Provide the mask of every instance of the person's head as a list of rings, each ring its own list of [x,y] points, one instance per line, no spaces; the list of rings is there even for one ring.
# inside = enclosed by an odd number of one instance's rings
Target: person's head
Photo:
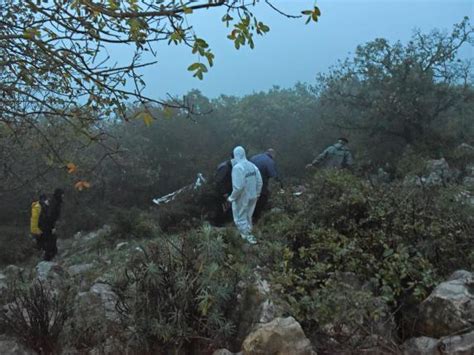
[[[242,146],[238,146],[234,148],[233,153],[234,157],[233,161],[237,162],[246,159],[246,154],[245,150]]]
[[[63,199],[64,194],[64,190],[60,188],[56,188],[54,191],[53,196],[54,199],[58,201],[62,201]]]
[[[270,149],[267,149],[266,153],[273,159],[275,159],[276,155],[276,151],[272,148],[268,148]]]
[[[48,202],[48,199],[46,194],[42,193],[39,196],[39,202],[42,204],[44,204]]]
[[[348,139],[344,137],[340,137],[338,140],[338,143],[340,143],[344,145],[347,145],[349,143]]]

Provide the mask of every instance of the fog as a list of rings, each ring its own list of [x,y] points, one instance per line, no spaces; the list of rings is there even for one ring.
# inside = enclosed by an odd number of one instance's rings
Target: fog
[[[192,77],[191,73],[185,69],[196,60],[188,47],[169,45],[162,41],[156,48],[158,58],[144,57],[144,59],[157,60],[157,64],[142,70],[143,77],[147,85],[146,94],[154,98],[162,98],[168,94],[182,95],[195,87],[208,97],[216,97],[222,94],[240,96],[268,89],[275,85],[282,87],[291,87],[297,82],[312,82],[318,72],[325,72],[331,65],[353,53],[357,45],[379,38],[385,38],[393,42],[399,40],[406,43],[415,28],[428,32],[435,28],[450,30],[455,23],[459,23],[464,17],[474,14],[474,1],[468,0],[433,1],[427,0],[321,0],[316,3],[321,8],[322,15],[318,23],[304,24],[304,19],[289,19],[277,13],[264,3],[257,5],[255,12],[258,18],[270,27],[270,33],[256,39],[256,46],[254,50],[244,47],[236,51],[232,42],[226,38],[230,31],[221,21],[224,9],[213,9],[195,13],[189,17],[189,24],[193,26],[198,36],[203,38],[208,42],[216,57],[214,66],[202,81]],[[299,14],[301,10],[310,9],[313,5],[313,1],[297,0],[295,1],[277,1],[279,8],[289,14]],[[112,57],[121,58],[131,53],[133,49],[109,50]],[[472,47],[467,46],[460,53],[461,57],[473,57]]]

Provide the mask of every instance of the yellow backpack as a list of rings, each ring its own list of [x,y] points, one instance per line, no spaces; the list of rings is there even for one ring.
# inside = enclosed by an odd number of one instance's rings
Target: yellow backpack
[[[43,233],[39,227],[39,221],[41,213],[42,208],[40,202],[36,201],[32,203],[31,210],[30,230],[31,234],[35,235],[39,235]]]

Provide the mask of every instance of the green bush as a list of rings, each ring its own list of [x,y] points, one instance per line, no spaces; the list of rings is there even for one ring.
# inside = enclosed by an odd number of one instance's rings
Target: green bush
[[[343,171],[325,171],[315,175],[299,212],[294,213],[293,217],[277,223],[274,232],[287,239],[281,256],[282,262],[277,263],[272,278],[282,298],[289,306],[290,312],[309,330],[321,329],[324,324],[335,320],[338,312],[321,313],[323,309],[331,309],[327,304],[328,283],[334,273],[352,273],[370,283],[372,296],[383,300],[395,310],[412,302],[418,302],[425,298],[436,282],[456,269],[473,267],[468,257],[473,225],[465,206],[459,204],[453,197],[457,193],[444,189],[424,189],[399,185],[372,186],[363,180]]]
[[[165,235],[149,243],[142,253],[137,253],[126,265],[123,273],[117,279],[115,286],[119,299],[118,308],[124,323],[128,328],[134,330],[134,338],[137,348],[142,351],[160,353],[170,353],[176,350],[181,350],[187,353],[219,344],[224,345],[231,337],[236,329],[229,317],[237,300],[237,284],[244,276],[246,267],[241,255],[233,253],[224,239],[225,235],[208,227],[176,237]]]

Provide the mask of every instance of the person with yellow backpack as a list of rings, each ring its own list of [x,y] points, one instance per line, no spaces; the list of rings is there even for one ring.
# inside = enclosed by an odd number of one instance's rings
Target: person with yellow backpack
[[[39,200],[33,202],[31,206],[30,232],[33,239],[36,243],[38,249],[43,250],[44,248],[44,239],[43,230],[46,230],[46,221],[48,213],[49,204],[49,200],[45,194],[40,194]]]
[[[64,193],[63,189],[57,189],[55,190],[51,199],[47,198],[46,195],[41,195],[38,201],[33,202],[31,210],[30,232],[37,243],[38,248],[44,251],[44,260],[49,261],[53,259],[57,253],[57,247],[56,243],[57,239],[55,232],[55,225],[60,216]]]

